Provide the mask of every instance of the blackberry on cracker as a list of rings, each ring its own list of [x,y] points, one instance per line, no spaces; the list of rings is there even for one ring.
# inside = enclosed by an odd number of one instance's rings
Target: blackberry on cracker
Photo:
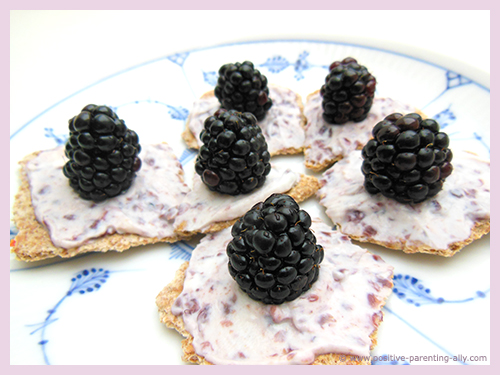
[[[69,180],[69,184],[81,198],[98,202],[114,197],[126,191],[131,185],[141,166],[141,161],[138,156],[141,149],[137,134],[126,126],[124,121],[118,118],[115,112],[109,107],[90,104],[83,108],[78,115],[69,120],[69,138],[65,147],[65,155],[69,159],[63,167],[63,173]]]
[[[216,87],[214,89],[214,93],[221,104],[221,107],[228,110],[234,109],[240,112],[251,112],[259,121],[263,119],[272,105],[272,101],[269,97],[269,89],[267,85],[267,78],[256,69],[254,69],[254,65],[249,60],[242,63],[228,64],[223,65],[219,70],[219,76]]]
[[[307,212],[301,210],[293,198],[284,194],[273,194],[263,202],[257,204],[233,225],[232,232],[233,240],[227,245],[227,254],[229,258],[229,273],[238,284],[241,289],[253,299],[268,304],[280,304],[286,301],[292,301],[311,288],[319,276],[319,264],[323,261],[324,251],[322,246],[316,243],[316,238],[310,229],[311,219]]]
[[[325,79],[325,84],[321,87],[320,94],[322,98],[323,118],[327,123],[339,125],[350,121],[359,122],[365,119],[372,105],[376,86],[376,79],[368,71],[366,67],[359,65],[353,57],[348,57],[343,60],[332,63],[329,68],[329,72]]]
[[[271,169],[270,160],[267,143],[254,115],[247,112],[243,113],[232,110],[219,109],[214,115],[207,118],[204,123],[204,130],[199,134],[203,144],[200,148],[195,164],[195,172],[201,176],[202,180],[209,189],[224,194],[235,195],[248,193],[263,185]]]
[[[449,139],[447,134],[439,131],[439,124],[433,119],[423,119],[419,114],[413,113],[405,115],[394,113],[375,125],[372,132],[374,138],[367,142],[362,151],[363,162],[362,171],[365,177],[364,185],[367,192],[371,194],[380,193],[401,203],[418,203],[434,196],[442,189],[445,180],[452,173],[453,167],[451,163],[453,156],[452,152],[449,148]]]

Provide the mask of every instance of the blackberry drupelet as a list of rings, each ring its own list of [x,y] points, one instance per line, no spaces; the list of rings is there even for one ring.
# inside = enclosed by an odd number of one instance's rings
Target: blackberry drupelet
[[[195,165],[195,170],[201,177],[210,190],[231,195],[245,194],[263,185],[271,169],[270,160],[267,143],[254,115],[248,112],[242,113],[232,110],[219,109],[214,115],[207,118],[204,123],[204,130],[199,134],[203,144],[200,148]]]
[[[83,108],[81,113],[69,120],[69,138],[65,147],[65,155],[69,159],[63,168],[64,175],[69,179],[70,186],[84,199],[99,202],[118,195],[130,187],[141,165],[141,161],[138,156],[141,149],[137,134],[127,128],[123,120],[119,119],[112,109],[106,106],[98,106],[91,104]]]
[[[326,122],[332,124],[343,124],[349,121],[359,122],[365,119],[372,105],[376,86],[376,79],[368,71],[364,66],[359,65],[354,58],[348,57],[343,60],[332,63],[329,68],[329,73],[325,79],[325,84],[321,87],[320,94],[322,98],[323,117]]]
[[[453,168],[451,162],[453,155],[449,147],[449,139],[446,133],[439,131],[439,125],[434,119],[427,119],[423,120],[421,116],[415,113],[404,115],[397,113],[393,113],[374,126],[372,133],[374,138],[367,142],[362,151],[363,162],[362,171],[365,177],[364,185],[367,192],[374,194],[380,193],[401,203],[418,203],[434,196],[442,189],[445,180],[452,172]]]
[[[253,299],[268,304],[278,304],[298,298],[301,294],[310,289],[312,285],[319,278],[319,264],[323,261],[324,251],[322,246],[316,243],[316,238],[310,229],[311,219],[307,212],[301,210],[293,198],[283,194],[273,194],[263,202],[257,204],[233,225],[232,232],[233,240],[228,244],[227,249],[229,273],[243,291]]]
[[[219,70],[219,76],[217,84],[214,90],[215,95],[221,104],[221,107],[225,109],[234,109],[240,112],[250,112],[260,121],[265,117],[266,113],[272,106],[272,101],[269,97],[269,90],[267,86],[267,78],[262,74],[258,70],[254,69],[254,65],[249,60],[242,63],[228,64],[223,65]]]

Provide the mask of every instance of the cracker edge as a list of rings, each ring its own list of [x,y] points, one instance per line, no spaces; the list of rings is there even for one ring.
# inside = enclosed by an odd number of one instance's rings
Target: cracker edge
[[[307,160],[307,155],[310,148],[311,150],[311,146],[304,146],[304,153],[305,159],[304,164],[306,168],[316,172],[320,172],[330,167],[336,163],[344,158],[344,155],[337,155],[332,158],[325,161],[321,163],[315,163],[317,162]],[[313,95],[317,94],[320,90],[316,90],[308,95],[306,98],[306,104]],[[420,115],[425,119],[426,117],[424,113],[418,109],[416,109],[416,113]],[[355,150],[361,150],[364,146],[358,146]],[[307,124],[307,117],[306,119],[305,119]]]
[[[185,128],[181,135],[187,146],[192,149],[199,149],[199,145],[195,136],[189,128],[189,124],[191,117],[190,113],[186,122]],[[271,156],[286,155],[293,155],[302,153],[304,151],[304,147],[298,148],[287,148],[281,149],[271,154]],[[301,119],[300,125],[305,131],[306,119],[303,111],[304,109],[302,98],[298,93],[294,92],[296,95],[296,102],[299,107]],[[206,92],[202,95],[200,99],[209,98],[214,97],[214,90]],[[275,88],[280,86],[274,85]]]
[[[283,193],[289,195],[298,202],[301,202],[314,195],[319,190],[320,186],[319,180],[316,177],[302,174],[299,182],[287,192]],[[183,236],[193,236],[200,233],[215,233],[233,225],[239,218],[237,218],[227,221],[213,223],[206,229],[202,231],[183,231],[187,224],[185,221],[179,225],[175,232]]]
[[[95,239],[91,240],[83,245],[69,249],[61,248],[54,245],[51,240],[48,231],[44,225],[37,221],[31,199],[31,193],[26,169],[27,163],[37,157],[43,151],[37,151],[25,157],[19,164],[21,165],[20,176],[21,181],[19,191],[17,192],[13,206],[13,221],[19,231],[15,238],[11,244],[11,252],[15,254],[18,260],[27,261],[36,261],[56,257],[68,258],[89,252],[100,252],[115,251],[122,252],[132,247],[162,242],[174,242],[190,237],[182,234],[175,234],[174,236],[163,238],[148,238],[133,234],[116,234],[108,235]],[[179,176],[183,179],[183,173]]]
[[[377,241],[371,238],[353,235],[343,232],[340,224],[336,224],[341,232],[349,237],[353,240],[370,243],[382,246],[389,249],[396,250],[401,250],[405,253],[411,254],[418,253],[422,253],[446,257],[450,257],[456,254],[467,245],[487,234],[490,232],[490,220],[483,220],[475,222],[475,223],[471,230],[471,234],[466,240],[451,243],[447,249],[435,249],[423,243],[418,243],[415,245],[407,245],[407,241],[401,240],[398,242],[391,242]]]
[[[185,277],[185,272],[190,262],[184,262],[176,272],[174,279],[156,296],[156,304],[158,308],[160,321],[168,327],[176,330],[185,338],[181,343],[183,354],[181,358],[183,361],[203,365],[213,365],[209,362],[203,357],[196,353],[192,344],[194,337],[186,330],[182,317],[173,315],[171,309],[177,297],[182,293]],[[351,360],[352,356],[340,354],[331,353],[329,354],[323,354],[316,357],[312,365],[371,365],[371,362],[366,360],[359,361]],[[377,344],[377,339],[378,327],[383,318],[383,313],[382,308],[386,301],[382,301],[380,308],[382,314],[382,318],[374,322],[376,327],[373,332],[369,336],[372,342],[370,347],[371,351]],[[391,290],[393,285],[391,280]]]

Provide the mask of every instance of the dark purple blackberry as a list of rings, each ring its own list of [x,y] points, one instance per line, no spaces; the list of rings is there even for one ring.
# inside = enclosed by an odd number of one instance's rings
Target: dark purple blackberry
[[[323,261],[324,251],[322,246],[316,243],[316,238],[310,229],[311,219],[307,212],[301,210],[295,200],[288,195],[278,194],[273,194],[265,201],[257,204],[233,225],[232,232],[233,240],[227,245],[227,253],[229,260],[228,266],[230,274],[244,292],[248,294],[252,299],[268,304],[278,304],[298,298],[301,294],[310,289],[312,285],[319,278],[319,264]]]
[[[372,133],[374,138],[367,142],[362,151],[363,162],[362,169],[365,179],[364,185],[367,192],[374,194],[380,193],[401,203],[418,203],[436,195],[442,188],[445,180],[452,172],[453,168],[451,162],[453,156],[452,151],[448,148],[449,140],[447,134],[439,131],[439,124],[433,119],[422,120],[421,116],[415,113],[404,115],[397,113],[393,113],[374,126]]]
[[[233,195],[248,193],[263,185],[271,169],[270,160],[267,143],[254,115],[248,112],[242,113],[232,110],[219,109],[214,115],[207,118],[204,123],[204,130],[199,134],[203,144],[200,148],[195,165],[195,170],[201,177],[206,186],[211,190],[226,194]]]
[[[267,86],[267,78],[257,70],[254,67],[253,63],[246,61],[242,63],[228,64],[223,65],[219,70],[219,76],[217,84],[214,90],[215,95],[221,104],[221,107],[228,110],[234,109],[240,112],[251,112],[259,121],[264,118],[266,113],[272,106],[272,101],[269,97],[269,90]]]
[[[128,129],[123,121],[107,106],[98,106],[91,104],[83,108],[81,113],[69,120],[69,138],[65,147],[65,154],[69,161],[63,166],[63,173],[69,179],[70,186],[84,199],[99,202],[118,195],[130,187],[141,165],[141,161],[138,156],[141,148],[138,142],[138,135],[133,131]]]
[[[334,124],[343,124],[349,121],[359,122],[365,119],[372,105],[376,86],[376,79],[368,71],[364,66],[359,65],[354,58],[348,57],[341,61],[337,61],[331,64],[329,68],[329,73],[325,79],[325,83],[321,88],[320,93],[322,97],[323,118],[327,123]]]

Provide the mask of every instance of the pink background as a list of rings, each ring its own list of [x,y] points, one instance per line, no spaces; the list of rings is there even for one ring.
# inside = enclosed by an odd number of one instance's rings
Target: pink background
[[[186,1],[182,2],[148,1],[134,2],[135,5],[141,5],[143,9],[206,9],[207,4],[210,4],[210,9],[247,9],[249,4],[255,9],[298,9],[352,9],[353,3],[347,2],[337,5],[330,1],[259,1],[245,2],[223,1]],[[4,1],[2,5],[2,40],[3,48],[2,91],[3,97],[2,103],[4,118],[8,119],[9,107],[9,62],[8,58],[9,38],[9,11],[13,9],[37,9],[41,7],[40,2],[16,1]],[[496,3],[485,1],[466,2],[462,1],[420,1],[413,3],[404,3],[412,6],[408,9],[456,9],[462,6],[467,6],[469,10],[471,5],[476,9],[491,10],[492,28],[491,35],[499,35],[493,31],[498,29]],[[130,6],[121,2],[113,1],[87,1],[83,3],[75,3],[76,8],[97,9],[109,9]],[[494,319],[491,323],[492,332],[491,355],[491,366],[477,368],[473,371],[492,370],[498,363],[495,357],[498,347],[498,322]],[[356,6],[372,9],[375,4],[381,9],[401,9],[403,2],[399,1],[357,1]],[[43,9],[68,9],[68,2],[44,1]],[[221,370],[210,367],[184,366],[181,371],[193,372],[202,371],[206,373]],[[2,354],[2,365],[7,365],[9,361],[9,349],[7,339],[8,334],[3,334],[4,340]],[[498,293],[493,287],[492,294],[492,317],[498,310]],[[5,231],[7,226],[7,190],[2,198],[2,209],[5,204],[3,220]],[[4,281],[2,289],[4,300],[7,300],[9,294],[7,275],[3,275]],[[3,163],[7,164],[9,145],[4,145],[1,150]],[[491,50],[491,58],[493,62],[498,62],[498,48],[492,43],[493,48]],[[425,27],[425,23],[414,23],[409,20],[406,27],[411,28]],[[8,312],[4,308],[4,332],[8,332]],[[79,369],[77,371],[103,371],[108,369],[104,367]],[[393,369],[389,367],[379,368],[375,367],[372,371],[399,371],[399,368]],[[491,255],[491,261],[494,266],[498,265],[498,255],[494,251]],[[401,22],[394,22],[399,28],[394,31],[398,34],[405,33]],[[493,162],[492,167],[496,169],[496,148],[493,146],[492,155]],[[311,371],[327,372],[332,369],[322,367],[318,367]],[[493,284],[498,285],[498,272],[493,272]],[[171,371],[167,368],[164,369],[151,367],[147,371]],[[499,100],[493,89],[493,109]],[[304,371],[303,369],[295,367],[286,369],[292,372]],[[492,139],[499,139],[495,137],[498,132],[494,126],[492,132]],[[59,369],[38,369],[34,371],[62,371]],[[260,371],[262,369],[248,369],[244,368],[237,371]],[[23,371],[23,368],[11,367],[9,371]],[[489,64],[482,64],[481,69],[489,71]],[[133,371],[136,369],[120,368],[119,371]],[[491,206],[495,206],[496,200],[494,194]],[[494,249],[496,238],[492,236],[493,246],[490,248]],[[75,87],[81,88],[80,82],[75,82]],[[413,369],[406,368],[405,371],[421,371]],[[139,57],[143,61],[147,61],[148,57]],[[230,373],[231,369],[223,369],[224,372]],[[497,186],[497,180],[493,178],[493,184]],[[372,27],[377,28],[376,19]],[[196,29],[191,29],[190,33],[196,33]],[[498,42],[498,38],[492,37],[494,42]],[[386,39],[392,39],[389,32]],[[453,368],[459,371],[467,371],[463,369]],[[438,30],[441,25],[434,25]],[[8,137],[3,137],[5,143]],[[5,183],[1,188],[5,190]],[[474,34],[474,29],[469,31]],[[6,238],[3,243],[8,243]],[[213,44],[219,44],[215,40]],[[374,32],[371,37],[378,33]],[[463,25],[465,29],[468,25]],[[497,174],[493,172],[493,177]]]

